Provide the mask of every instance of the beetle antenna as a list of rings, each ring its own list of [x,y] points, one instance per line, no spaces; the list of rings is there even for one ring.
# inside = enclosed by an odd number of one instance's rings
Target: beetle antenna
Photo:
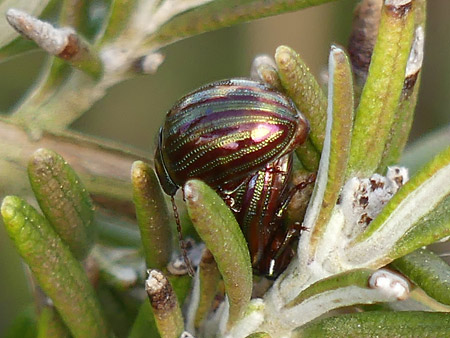
[[[193,277],[194,275],[194,270],[191,262],[188,256],[187,251],[187,247],[186,242],[183,238],[182,232],[181,223],[177,207],[175,201],[174,196],[171,196],[171,201],[174,215],[176,223],[179,241],[179,243],[181,250],[182,255],[188,271],[189,276]]]

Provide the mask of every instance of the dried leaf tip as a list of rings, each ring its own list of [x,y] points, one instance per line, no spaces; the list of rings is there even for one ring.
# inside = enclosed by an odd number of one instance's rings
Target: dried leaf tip
[[[408,60],[405,73],[405,79],[403,88],[403,92],[407,94],[410,93],[416,82],[420,71],[422,67],[423,60],[424,54],[424,47],[425,37],[424,30],[422,26],[418,26],[415,31],[415,35]]]
[[[145,283],[145,289],[149,297],[152,306],[155,310],[160,311],[169,311],[177,305],[176,296],[172,287],[170,283],[166,277],[160,271],[156,270],[148,270],[148,277]]]
[[[189,181],[184,185],[183,190],[184,194],[184,198],[193,202],[197,202],[199,198],[199,195],[197,190],[195,189],[194,184],[196,184],[191,181]]]
[[[263,54],[258,56],[254,58],[251,68],[250,77],[258,81],[262,81],[271,86],[279,90],[282,90],[282,87],[274,59],[270,55]]]
[[[59,29],[46,22],[40,20],[22,11],[15,9],[9,9],[6,13],[6,18],[10,25],[18,32],[25,37],[34,41],[43,49],[47,52],[53,55],[66,54],[65,50],[70,43],[70,36],[76,33],[70,28],[61,28]]]
[[[389,13],[395,17],[400,18],[404,16],[411,10],[412,6],[412,0],[385,0],[385,6]]]
[[[183,319],[176,295],[168,279],[158,270],[148,270],[148,277],[145,283],[145,289],[148,295],[153,311],[157,327],[161,337],[174,338],[179,338],[184,331],[184,326]]]
[[[420,70],[422,66],[424,53],[424,39],[425,41],[424,31],[422,26],[418,26],[415,31],[415,34],[412,46],[407,65],[406,70],[406,77],[414,74]]]
[[[332,62],[334,63],[334,60],[341,61],[343,61],[346,57],[344,49],[337,45],[332,45],[330,49],[330,54],[329,59],[330,57],[330,62]],[[332,59],[333,61],[331,61]]]

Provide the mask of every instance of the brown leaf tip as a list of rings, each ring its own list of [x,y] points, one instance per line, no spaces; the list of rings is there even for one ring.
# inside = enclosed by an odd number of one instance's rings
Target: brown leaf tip
[[[175,307],[177,303],[176,296],[172,287],[169,281],[160,271],[156,270],[148,270],[148,277],[145,283],[145,289],[147,293],[153,309],[159,312],[165,312],[169,311]]]
[[[422,68],[423,59],[424,55],[424,42],[425,38],[424,34],[424,30],[422,26],[418,26],[415,31],[414,41],[413,42],[408,60],[405,74],[405,78],[403,88],[403,96],[409,96],[413,89],[418,78],[420,72]]]
[[[50,175],[54,170],[60,170],[60,166],[58,166],[57,159],[58,159],[58,155],[52,151],[44,148],[40,148],[35,151],[30,159],[29,166],[29,170],[35,174],[39,176],[46,177],[46,175]]]
[[[57,55],[59,57],[65,60],[69,60],[73,59],[79,54],[80,50],[80,43],[78,38],[76,34],[70,34],[67,38],[67,43],[62,52]]]
[[[201,266],[215,264],[215,260],[213,255],[212,254],[210,250],[206,249],[204,249],[201,259],[201,263],[200,261]]]
[[[387,11],[387,13],[398,19],[399,19],[407,15],[408,13],[412,8],[412,0],[385,0],[385,7]]]

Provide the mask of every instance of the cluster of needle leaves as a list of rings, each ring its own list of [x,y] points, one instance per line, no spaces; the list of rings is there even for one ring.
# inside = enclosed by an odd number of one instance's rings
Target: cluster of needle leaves
[[[397,166],[410,130],[420,81],[425,33],[426,0],[362,0],[357,7],[348,52],[339,46],[331,46],[328,68],[328,88],[323,89],[296,52],[287,46],[278,47],[273,57],[258,57],[253,64],[252,75],[289,95],[311,124],[309,139],[296,150],[295,180],[299,182],[316,173],[316,186],[293,197],[288,209],[289,221],[302,221],[306,230],[300,238],[297,253],[286,271],[273,282],[253,275],[246,242],[234,216],[217,194],[200,180],[190,180],[183,186],[183,199],[177,202],[182,223],[194,238],[187,249],[197,272],[191,279],[179,257],[173,217],[147,154],[141,154],[68,131],[68,126],[104,95],[109,87],[139,73],[154,73],[163,59],[158,49],[176,40],[240,22],[329,2],[325,0],[267,1],[204,0],[192,1],[171,0],[93,1],[65,0],[30,1],[19,10],[14,9],[14,0],[0,2],[8,20],[0,20],[0,62],[40,47],[50,54],[43,75],[32,91],[0,123],[0,188],[24,197],[2,195],[1,216],[9,236],[27,265],[37,309],[25,312],[8,331],[9,337],[182,337],[349,337],[447,336],[450,329],[450,266],[424,246],[450,237],[450,149],[441,133],[431,141],[442,140],[446,148],[419,170]],[[9,24],[26,39],[6,28]],[[419,156],[412,149],[408,158]]]

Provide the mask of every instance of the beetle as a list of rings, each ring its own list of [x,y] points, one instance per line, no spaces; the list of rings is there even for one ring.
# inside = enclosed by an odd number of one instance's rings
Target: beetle
[[[294,194],[315,181],[315,174],[310,175],[307,179],[296,185],[292,184],[293,153],[289,153],[269,163],[251,176],[248,180],[229,196],[221,197],[228,203],[236,218],[247,240],[253,268],[256,274],[272,278],[277,277],[287,266],[294,254],[292,245],[299,236],[301,231],[306,229],[298,222],[287,224],[285,212]]]
[[[283,223],[282,212],[289,193],[289,184],[292,173],[292,162],[293,154],[289,153],[269,163],[262,169],[253,174],[250,178],[239,190],[234,193],[234,199],[238,201],[238,205],[232,208],[238,222],[247,240],[253,268],[260,275],[272,276],[277,275],[278,271],[284,270],[285,265],[291,258],[287,250],[283,253],[279,251],[283,242],[285,231]]]
[[[309,131],[308,123],[289,98],[265,84],[247,79],[232,79],[215,82],[202,87],[180,99],[168,113],[164,124],[159,131],[159,139],[155,157],[155,167],[163,189],[168,195],[173,196],[181,185],[189,179],[199,178],[213,188],[224,187],[231,183],[236,183],[272,161],[293,150],[305,141]]]
[[[165,121],[159,132],[159,138],[154,160],[156,172],[163,189],[171,198],[179,232],[181,228],[174,203],[174,196],[179,188],[188,180],[195,178],[202,180],[218,192],[233,210],[246,236],[256,269],[266,274],[267,268],[257,269],[272,240],[280,238],[279,224],[281,221],[275,218],[274,210],[278,210],[285,198],[292,164],[292,151],[306,140],[309,130],[309,125],[307,121],[289,98],[266,84],[247,79],[239,78],[219,81],[206,85],[184,96],[167,113]],[[250,220],[249,213],[256,212],[245,204],[250,201],[255,201],[254,183],[259,182],[264,177],[273,179],[273,183],[263,183],[268,205],[258,205],[258,212],[265,213],[264,220]]]

